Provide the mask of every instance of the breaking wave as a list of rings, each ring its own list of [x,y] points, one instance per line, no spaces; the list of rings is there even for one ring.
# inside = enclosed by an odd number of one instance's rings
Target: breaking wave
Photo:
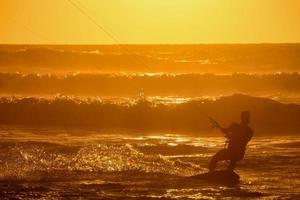
[[[196,97],[206,95],[216,96],[221,95],[230,95],[236,93],[241,93],[258,96],[268,94],[275,97],[295,96],[299,98],[300,87],[300,73],[291,73],[267,74],[262,75],[254,74],[239,74],[225,75],[203,74],[118,74],[84,74],[80,73],[62,75],[44,74],[0,73],[0,93],[5,94],[18,94],[51,95],[59,94],[66,95],[99,96],[135,96],[142,91],[149,96],[171,96]]]
[[[216,100],[193,100],[181,103],[169,104],[147,100],[146,98],[132,99],[122,102],[103,101],[100,99],[80,99],[61,96],[54,99],[36,98],[20,98],[12,97],[0,99],[0,124],[9,125],[51,126],[74,127],[91,127],[105,129],[125,129],[149,131],[187,131],[198,132],[211,130],[207,116],[213,116],[222,124],[227,125],[239,119],[240,112],[243,110],[249,110],[252,114],[252,121],[255,126],[256,134],[265,133],[280,134],[297,133],[300,129],[299,119],[300,117],[300,106],[295,104],[284,104],[270,99],[254,97],[242,95],[234,95],[232,96],[222,97]]]

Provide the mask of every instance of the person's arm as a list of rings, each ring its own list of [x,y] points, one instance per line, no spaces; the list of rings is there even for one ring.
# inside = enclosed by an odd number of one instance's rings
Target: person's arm
[[[223,133],[224,133],[226,138],[229,138],[230,137],[230,133],[232,129],[233,124],[232,124],[227,128],[225,128],[221,127],[219,123],[212,118],[210,116],[209,118],[212,123],[213,127],[217,128]]]
[[[219,127],[219,129],[220,129],[222,133],[224,133],[226,138],[229,138],[230,136],[230,131],[231,133],[230,128],[231,127],[225,128]]]
[[[231,124],[230,125],[230,126],[226,128],[220,128],[220,130],[224,133],[226,138],[228,138],[228,139],[232,137],[232,134],[236,128],[237,124],[238,123],[233,123]]]

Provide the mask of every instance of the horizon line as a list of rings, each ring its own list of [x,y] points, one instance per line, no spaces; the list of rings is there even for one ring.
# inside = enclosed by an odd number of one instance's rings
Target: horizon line
[[[251,43],[125,43],[121,44],[105,43],[0,43],[0,46],[9,45],[13,46],[13,45],[17,46],[26,45],[36,46],[40,45],[49,46],[71,46],[75,45],[78,46],[83,45],[81,46],[90,45],[98,46],[96,45],[107,46],[146,46],[144,45],[152,46],[150,45],[156,46],[161,45],[161,46],[165,45],[167,46],[186,45],[296,45],[300,44],[300,42],[256,42],[258,43],[255,42]]]

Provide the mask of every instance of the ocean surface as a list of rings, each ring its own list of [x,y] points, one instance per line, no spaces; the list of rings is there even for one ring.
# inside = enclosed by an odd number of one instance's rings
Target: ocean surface
[[[121,98],[135,97],[141,94],[151,98],[167,98],[180,99],[199,98],[208,97],[213,99],[222,96],[232,95],[237,93],[254,96],[264,97],[286,103],[300,103],[300,44],[217,44],[206,45],[201,45],[0,45],[0,96],[50,96],[63,95],[79,97]]]
[[[103,199],[214,199],[218,198],[227,199],[233,198],[238,199],[251,198],[256,199],[300,199],[300,140],[299,136],[263,137],[254,137],[248,148],[245,159],[237,164],[237,172],[241,178],[240,184],[233,186],[222,185],[189,178],[190,176],[206,172],[206,168],[211,157],[216,151],[222,149],[224,145],[224,138],[207,136],[189,136],[184,134],[164,133],[157,133],[127,132],[119,130],[98,131],[94,130],[35,128],[6,127],[1,129],[0,156],[0,193],[1,199],[60,199],[64,198]],[[220,163],[219,168],[224,168],[227,163]]]
[[[299,62],[300,64],[300,44],[201,44],[197,45],[0,45],[0,67],[2,71],[9,71],[50,73],[57,72],[102,72],[131,72],[138,73],[142,72],[155,73],[213,73],[217,74],[246,73],[263,73],[286,72],[292,73],[300,71]]]
[[[0,199],[245,199],[300,199],[300,44],[243,44],[217,45],[30,45],[0,45]],[[239,120],[240,114],[244,109],[251,112],[251,126],[255,131],[254,137],[249,146],[244,160],[238,163],[236,172],[241,176],[240,184],[233,186],[217,184],[189,178],[195,175],[207,172],[208,163],[212,155],[224,147],[224,139],[219,132],[211,128],[208,117],[214,117],[223,127]],[[226,168],[226,163],[220,163],[220,169]]]

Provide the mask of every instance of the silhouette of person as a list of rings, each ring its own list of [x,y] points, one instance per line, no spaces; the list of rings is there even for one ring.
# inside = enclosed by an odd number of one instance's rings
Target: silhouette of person
[[[231,161],[229,165],[228,170],[233,171],[235,168],[237,160],[238,161],[243,159],[244,157],[245,152],[247,143],[250,141],[253,135],[253,131],[248,125],[250,121],[250,112],[248,111],[244,111],[242,112],[241,113],[241,122],[239,123],[233,123],[227,128],[223,128],[215,121],[213,121],[215,127],[220,129],[225,135],[225,136],[228,140],[228,145],[226,149],[221,150],[214,155],[211,160],[209,166],[209,172],[213,172],[215,170],[218,161],[226,160]]]

